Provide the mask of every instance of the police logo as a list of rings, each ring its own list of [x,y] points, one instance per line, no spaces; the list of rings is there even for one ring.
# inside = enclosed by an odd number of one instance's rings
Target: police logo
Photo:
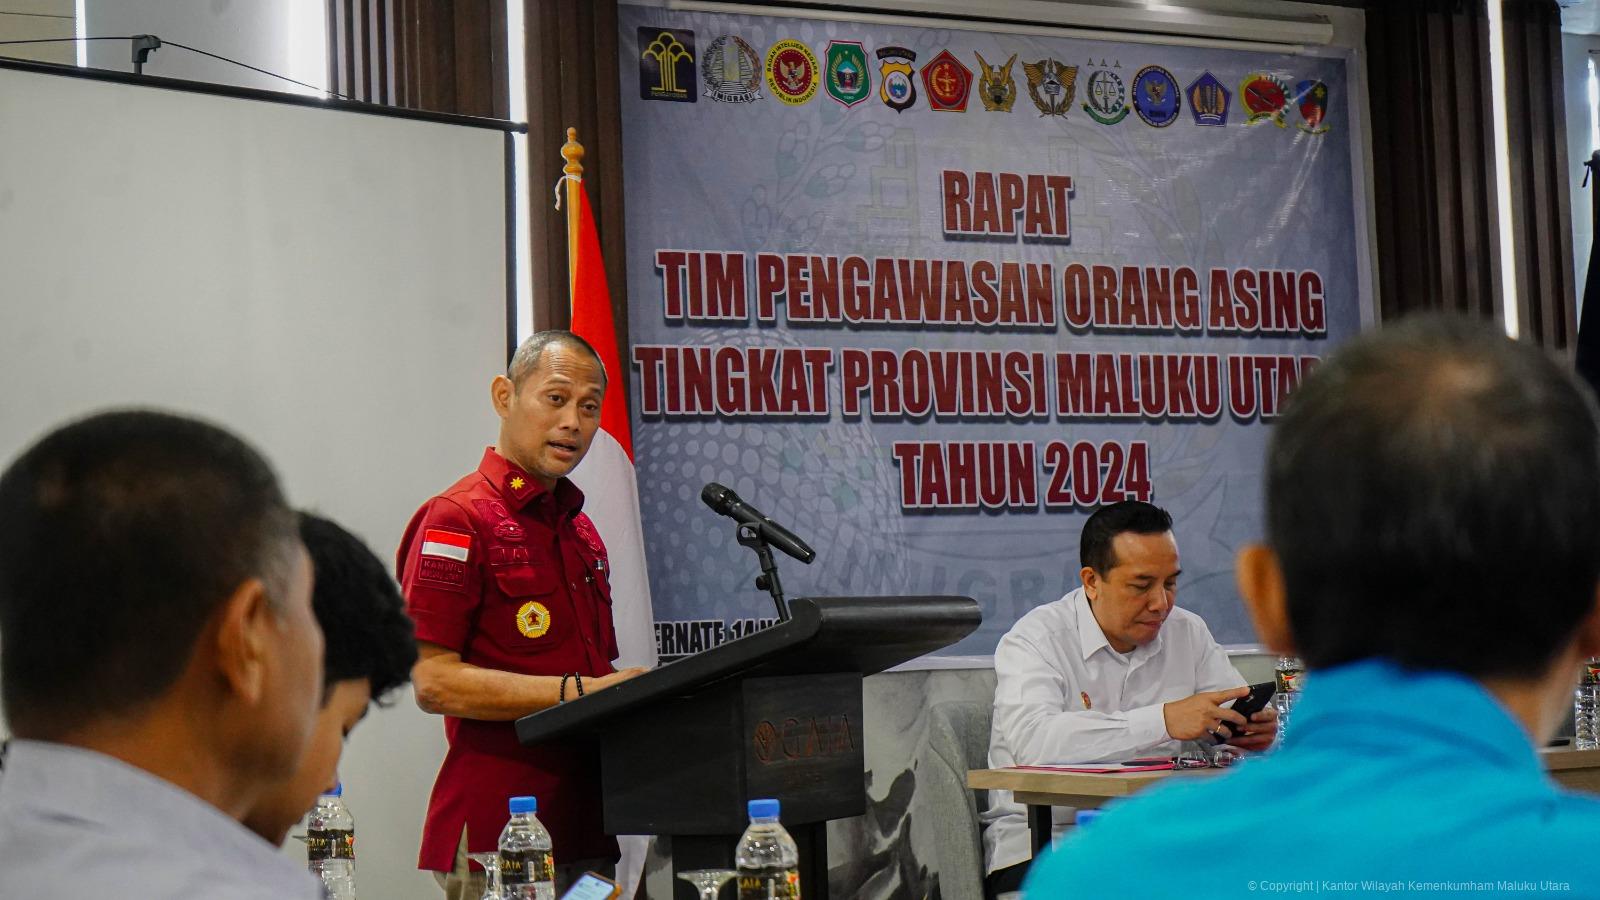
[[[516,623],[519,630],[526,638],[537,639],[548,633],[551,622],[551,614],[547,607],[537,601],[528,601],[521,606],[516,615]]]
[[[1329,90],[1324,82],[1317,80],[1300,81],[1296,88],[1297,106],[1304,122],[1296,124],[1300,130],[1313,134],[1324,134],[1331,128],[1326,122]]]
[[[1285,114],[1288,104],[1288,92],[1285,84],[1274,76],[1264,73],[1253,73],[1246,76],[1241,83],[1240,92],[1241,101],[1248,113],[1246,125],[1253,125],[1270,118],[1279,128],[1286,127]]]
[[[990,66],[981,55],[975,52],[975,56],[980,66],[979,96],[986,110],[993,111],[1011,112],[1016,96],[1016,85],[1011,72],[1018,55],[1013,54],[1003,66]]]
[[[767,85],[777,99],[789,105],[801,105],[811,100],[817,90],[819,82],[818,61],[810,49],[804,44],[795,40],[783,40],[774,44],[767,53],[765,70]]]
[[[825,90],[828,95],[848,109],[866,100],[871,93],[870,76],[867,70],[867,56],[863,45],[857,42],[832,41],[827,48]]]
[[[880,77],[879,98],[889,107],[900,113],[914,105],[917,97],[912,65],[916,58],[915,52],[905,48],[891,46],[877,49],[876,55],[880,61]]]
[[[1169,71],[1159,66],[1146,66],[1137,73],[1133,82],[1133,107],[1138,116],[1152,127],[1167,127],[1179,116],[1181,105],[1180,92],[1176,80]]]
[[[1033,64],[1024,63],[1024,70],[1028,84],[1030,97],[1043,116],[1065,116],[1073,101],[1078,67],[1065,65],[1053,59],[1044,59]]]
[[[972,72],[948,51],[943,50],[921,69],[921,77],[927,93],[929,108],[938,111],[965,112],[972,85]]]
[[[1125,86],[1120,76],[1109,70],[1098,70],[1090,75],[1086,84],[1086,97],[1082,107],[1095,121],[1105,125],[1117,124],[1125,118],[1131,111],[1126,102]]]
[[[760,58],[754,48],[739,36],[725,35],[716,39],[706,48],[701,60],[701,76],[705,83],[704,96],[718,102],[733,103],[749,103],[760,99],[761,65]]]
[[[1217,78],[1207,71],[1194,81],[1186,90],[1190,108],[1196,124],[1202,126],[1224,126],[1227,121],[1231,98],[1231,94]]]
[[[640,57],[640,92],[642,99],[694,103],[697,99],[695,88],[695,57],[694,32],[653,27],[640,27],[637,32]]]

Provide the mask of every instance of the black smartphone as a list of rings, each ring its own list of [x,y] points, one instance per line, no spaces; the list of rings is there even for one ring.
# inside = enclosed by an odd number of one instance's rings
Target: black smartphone
[[[1231,708],[1245,717],[1247,721],[1253,714],[1262,710],[1276,692],[1276,681],[1269,681],[1250,685],[1250,692],[1246,696],[1235,700]],[[1224,721],[1224,726],[1237,735],[1232,723]]]

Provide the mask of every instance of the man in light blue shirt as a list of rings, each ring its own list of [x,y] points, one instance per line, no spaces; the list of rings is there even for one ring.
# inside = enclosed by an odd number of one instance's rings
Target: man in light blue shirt
[[[150,412],[104,413],[53,431],[0,473],[0,700],[13,735],[0,772],[0,897],[36,900],[125,897],[152,900],[215,898],[314,900],[322,895],[315,880],[238,821],[299,764],[318,711],[322,684],[322,637],[312,612],[310,563],[274,474],[257,452],[223,430],[193,420]]]
[[[1180,777],[1140,797],[1113,806],[1042,860],[1025,885],[1025,897],[1246,897],[1290,893],[1600,896],[1600,798],[1569,793],[1549,780],[1536,751],[1564,720],[1580,662],[1600,651],[1600,432],[1592,395],[1538,349],[1466,320],[1429,317],[1365,335],[1335,353],[1291,397],[1270,441],[1266,483],[1268,543],[1239,553],[1238,582],[1261,638],[1277,652],[1302,656],[1310,670],[1280,750],[1219,777]],[[1233,827],[1243,816],[1256,826],[1250,834]]]

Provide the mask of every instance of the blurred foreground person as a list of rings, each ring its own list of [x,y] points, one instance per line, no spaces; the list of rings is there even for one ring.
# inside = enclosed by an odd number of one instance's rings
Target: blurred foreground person
[[[0,776],[0,896],[23,898],[320,898],[315,880],[238,821],[270,790],[297,770],[313,728],[322,694],[322,637],[311,608],[312,568],[276,478],[264,459],[238,438],[216,427],[173,415],[138,411],[100,414],[54,431],[22,454],[0,477],[0,694],[13,735]]]
[[[1600,798],[1566,792],[1548,778],[1537,752],[1565,718],[1581,660],[1600,652],[1600,434],[1591,393],[1535,346],[1510,340],[1486,323],[1428,316],[1370,333],[1337,350],[1291,397],[1271,436],[1266,475],[1267,543],[1240,551],[1237,580],[1259,634],[1274,652],[1303,657],[1310,671],[1282,748],[1220,777],[1175,782],[1113,807],[1042,861],[1025,885],[1028,898],[1091,896],[1114,884],[1119,896],[1249,897],[1335,882],[1351,892],[1545,893],[1600,896],[1600,856],[1591,851],[1600,826]],[[1289,843],[1245,841],[1237,816],[1271,824]],[[1128,867],[1130,846],[1154,863]]]

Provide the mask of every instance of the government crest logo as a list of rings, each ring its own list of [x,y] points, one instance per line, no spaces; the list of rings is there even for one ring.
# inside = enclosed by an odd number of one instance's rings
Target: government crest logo
[[[990,66],[981,55],[975,52],[975,56],[980,67],[979,96],[986,110],[992,111],[1010,112],[1016,98],[1016,85],[1011,72],[1018,55],[1013,54],[1003,66]]]
[[[1202,126],[1225,126],[1228,116],[1231,98],[1231,94],[1220,81],[1208,71],[1194,81],[1185,92],[1189,100],[1189,105],[1196,124]]]
[[[1303,122],[1296,124],[1300,130],[1313,134],[1326,133],[1330,127],[1326,122],[1329,90],[1326,84],[1318,80],[1300,81],[1295,90],[1298,106]]]
[[[857,42],[833,41],[827,47],[825,89],[827,94],[845,107],[852,107],[866,100],[870,94],[870,78],[867,68],[867,56],[863,45]]]
[[[1246,125],[1253,125],[1269,118],[1280,128],[1286,127],[1285,114],[1288,104],[1288,92],[1285,84],[1276,77],[1266,73],[1253,73],[1246,76],[1241,83],[1240,92],[1241,100],[1248,113]]]
[[[811,100],[817,90],[819,81],[818,61],[811,50],[803,43],[793,40],[783,40],[774,44],[767,53],[765,66],[766,82],[773,95],[781,101],[789,105],[801,105]]]
[[[1092,73],[1087,80],[1083,108],[1094,120],[1104,125],[1114,125],[1126,118],[1131,111],[1127,104],[1125,86],[1120,76],[1109,70],[1102,69]]]
[[[938,111],[965,112],[972,85],[972,72],[947,50],[943,50],[921,69],[921,75],[928,98],[929,108]]]
[[[760,99],[761,67],[760,57],[752,46],[738,36],[725,35],[716,39],[706,48],[701,60],[701,76],[705,83],[704,96],[718,102],[733,103],[749,103]]]
[[[1133,84],[1133,106],[1135,111],[1145,123],[1153,127],[1168,127],[1178,117],[1181,107],[1181,99],[1178,85],[1171,72],[1159,66],[1146,66],[1136,74]]]
[[[876,55],[880,61],[880,77],[879,98],[889,107],[900,113],[914,105],[917,97],[915,84],[913,64],[916,58],[916,53],[906,48],[890,46],[877,49]]]
[[[640,92],[642,99],[695,103],[697,99],[695,80],[695,47],[693,31],[644,26],[637,29],[640,58]]]
[[[1024,62],[1024,71],[1029,87],[1029,94],[1042,116],[1065,116],[1073,101],[1078,67],[1065,65],[1058,61],[1047,58],[1031,64]]]

